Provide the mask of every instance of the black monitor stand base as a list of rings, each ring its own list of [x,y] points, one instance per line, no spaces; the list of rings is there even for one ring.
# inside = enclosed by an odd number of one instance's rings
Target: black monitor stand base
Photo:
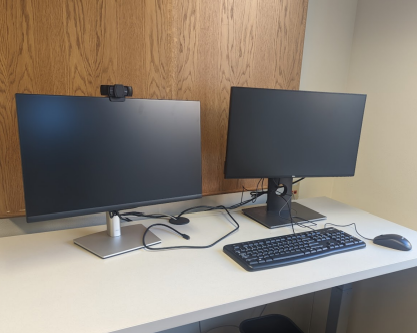
[[[313,222],[326,219],[327,218],[316,211],[295,202],[291,202],[292,192],[292,178],[288,177],[289,178],[268,178],[268,192],[267,205],[243,209],[244,214],[254,220],[271,229],[291,225],[291,215],[293,220],[292,221],[300,224],[308,222]]]

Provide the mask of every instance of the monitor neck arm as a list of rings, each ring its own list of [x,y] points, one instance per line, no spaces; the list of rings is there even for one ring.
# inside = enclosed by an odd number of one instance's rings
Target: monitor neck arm
[[[293,177],[287,177],[285,178],[268,178],[267,210],[270,211],[279,212],[279,215],[284,218],[290,218],[290,214],[292,194],[292,187]],[[280,186],[284,186],[280,188]]]
[[[116,211],[109,211],[107,212],[106,213],[107,233],[110,237],[117,237],[121,236],[120,223],[120,219]]]

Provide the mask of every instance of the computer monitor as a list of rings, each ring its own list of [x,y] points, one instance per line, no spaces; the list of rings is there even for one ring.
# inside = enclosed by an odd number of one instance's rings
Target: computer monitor
[[[325,219],[323,215],[297,203],[291,203],[293,177],[337,177],[354,175],[364,111],[366,95],[252,88],[231,87],[230,108],[225,169],[225,178],[268,178],[267,206],[243,209],[244,214],[269,228],[280,227],[295,222],[315,221]]]
[[[107,232],[87,236],[74,242],[103,258],[140,248],[144,226],[120,227],[119,217],[113,212],[136,207],[198,198],[202,197],[201,165],[200,103],[196,101],[129,99],[123,102],[112,102],[106,97],[61,96],[16,94],[16,98],[27,222],[35,222],[102,212],[107,212]],[[159,241],[155,236],[147,241],[152,244]]]

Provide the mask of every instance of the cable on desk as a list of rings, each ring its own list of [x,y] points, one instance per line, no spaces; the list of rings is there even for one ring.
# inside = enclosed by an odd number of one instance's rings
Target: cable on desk
[[[313,227],[317,227],[317,224],[315,222],[311,221],[308,220],[297,216],[293,216],[294,219],[299,219],[305,221],[305,222],[301,224],[298,222],[293,222],[295,223],[300,227],[305,228],[309,228],[309,229],[314,231],[314,229],[306,224],[306,223],[310,223]]]
[[[280,198],[284,200],[289,210],[290,218],[290,220],[282,216],[281,217],[281,212],[285,206],[285,205],[281,207],[281,208],[278,214],[280,218],[290,221],[293,233],[295,236],[294,224],[293,220],[290,206],[288,200],[287,200],[283,197],[286,195],[279,195]]]
[[[141,217],[150,218],[169,218],[176,219],[175,217],[167,214],[146,214],[143,212],[132,211],[121,213],[120,213],[116,211],[116,212],[120,219],[126,222],[130,222],[133,221],[126,216],[130,216]]]
[[[228,207],[228,209],[235,209],[244,205],[250,202],[255,203],[258,197],[263,196],[261,195],[267,194],[267,190],[266,192],[263,187],[264,178],[260,178],[258,182],[255,191],[250,191],[251,198],[244,201],[243,200],[243,194],[246,189],[243,185],[242,187],[241,198],[241,202],[234,205]],[[261,182],[261,186],[260,191],[258,191],[258,187]]]
[[[289,210],[290,216],[290,220],[287,219],[281,216],[280,213],[282,210],[284,206],[283,206],[279,212],[279,216],[284,219],[290,222],[292,227],[293,233],[294,235],[295,233],[293,225],[294,223],[298,226],[304,228],[309,228],[309,229],[314,231],[314,229],[304,224],[300,224],[299,222],[295,222],[293,218],[297,218],[303,220],[307,222],[312,223],[316,226],[317,226],[314,222],[310,222],[310,221],[303,218],[297,217],[293,217],[292,214],[292,209],[290,208],[288,200],[281,196],[282,199],[284,199]]]
[[[145,239],[146,235],[150,229],[156,226],[161,226],[166,227],[173,230],[187,240],[187,236],[189,240],[189,236],[181,233],[169,226],[164,224],[154,224],[148,227],[145,231],[142,238],[143,244],[146,249],[151,250],[162,250],[185,249],[202,249],[209,248],[215,245],[233,233],[237,231],[240,227],[238,223],[233,217],[225,206],[220,205],[218,206],[198,206],[187,209],[180,213],[177,217],[178,218],[186,212],[194,209],[201,208],[208,208],[203,211],[207,211],[217,209],[224,209],[235,224],[235,228],[231,231],[211,244],[203,246],[179,246],[163,247],[153,248],[147,245]]]
[[[309,226],[305,224],[300,224],[297,222],[293,221],[293,218],[296,218],[311,223],[315,226],[317,226],[317,224],[308,220],[305,219],[297,216],[293,217],[291,213],[291,210],[289,205],[288,200],[282,197],[285,200],[290,211],[291,224],[292,226],[294,222],[298,227],[308,228],[311,230],[315,231],[314,229]],[[357,223],[353,223],[345,225],[339,225],[331,223],[325,223],[323,228],[326,228],[327,225],[330,225],[338,227],[348,227],[353,225],[356,232],[361,238],[372,241],[374,239],[372,239],[365,237],[358,232],[356,224]],[[294,229],[293,227],[293,232],[295,235]]]
[[[210,248],[230,235],[239,229],[239,224],[230,213],[228,209],[235,209],[244,205],[250,202],[256,202],[257,198],[268,193],[268,192],[263,189],[263,184],[264,178],[260,178],[257,184],[256,190],[250,192],[251,198],[244,201],[242,201],[243,197],[244,186],[242,186],[242,191],[241,202],[228,207],[222,205],[214,206],[206,206],[204,205],[192,207],[182,211],[179,215],[175,216],[164,214],[146,214],[142,212],[132,211],[121,213],[115,211],[121,220],[128,222],[133,221],[126,216],[144,217],[147,218],[165,218],[178,219],[187,212],[202,208],[206,211],[217,209],[224,209],[235,224],[235,229],[225,235],[213,243],[205,246],[177,246],[157,248],[151,248],[146,244],[145,239],[147,232],[152,228],[156,226],[162,226],[171,229],[182,237],[188,240],[190,237],[167,225],[159,223],[150,225],[145,231],[142,238],[144,247],[149,250],[160,250],[183,249],[197,249]],[[294,184],[304,179],[303,177],[293,182]],[[295,233],[292,221],[291,224],[294,235]],[[289,208],[288,201],[281,196],[286,202]],[[258,189],[261,183],[261,189],[259,192]],[[278,184],[278,188],[284,187]]]
[[[243,201],[243,193],[246,188],[242,185],[242,192],[241,201],[226,208],[230,209],[235,209],[245,205],[250,202],[255,203],[258,198],[263,195],[269,193],[263,187],[264,178],[260,178],[258,182],[255,191],[251,191],[250,194],[251,198]],[[176,219],[181,216],[185,212],[189,210],[186,210],[176,217],[166,214],[145,214],[144,212],[130,211],[125,212],[121,213],[117,212],[120,219],[127,222],[133,221],[126,216],[142,217],[149,218],[169,218]],[[303,177],[293,182],[292,184],[296,184],[305,178]],[[260,183],[262,187],[258,190]],[[193,207],[189,209],[190,211],[196,207]],[[282,188],[284,186],[278,186],[278,188]]]
[[[369,240],[371,240],[372,242],[373,239],[368,238],[361,235],[358,231],[356,225],[356,223],[353,223],[345,225],[339,225],[331,223],[325,223],[324,228],[326,228],[326,225],[330,225],[340,227],[346,227],[351,226],[353,225],[357,234],[364,239]]]

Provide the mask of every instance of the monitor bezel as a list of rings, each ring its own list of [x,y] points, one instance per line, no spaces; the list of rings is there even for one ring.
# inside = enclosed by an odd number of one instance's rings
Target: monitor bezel
[[[289,177],[296,178],[311,178],[346,177],[352,177],[355,175],[360,144],[360,139],[358,145],[358,150],[356,156],[355,163],[355,167],[353,173],[339,174],[338,173],[325,175],[321,174],[298,174],[294,175],[290,174],[268,174],[242,175],[238,176],[234,175],[230,175],[230,170],[228,170],[228,166],[227,162],[229,154],[228,155],[229,145],[229,133],[231,125],[230,116],[230,111],[232,108],[232,94],[233,90],[246,90],[260,90],[281,91],[297,93],[317,93],[322,94],[345,95],[350,95],[361,96],[365,97],[365,104],[366,102],[367,94],[347,93],[332,92],[312,91],[298,90],[284,89],[280,89],[260,88],[248,87],[232,86],[230,92],[229,114],[228,121],[228,125],[226,143],[226,153],[224,165],[224,175],[225,179],[256,179],[263,178],[267,179],[272,178],[285,178]],[[361,126],[361,131],[362,133],[363,121],[364,117],[362,117]]]
[[[53,212],[41,215],[28,215],[25,209],[26,217],[26,221],[29,223],[46,221],[51,220],[81,216],[100,213],[117,210],[122,210],[167,203],[198,199],[202,198],[202,169],[200,172],[201,193],[192,194],[185,196],[164,198],[153,200],[133,202],[124,204],[120,204],[103,206],[58,212]],[[87,96],[61,95],[39,94],[15,93],[15,99],[17,102],[17,96],[20,95],[46,96],[61,97],[66,97],[102,99],[107,99],[107,97]],[[20,144],[20,127],[18,121],[18,129],[19,151],[21,163],[23,186],[24,200],[27,201],[27,198],[24,183],[25,185],[25,176],[23,164],[23,156],[21,155]],[[134,98],[128,98],[131,100],[167,101],[194,102],[200,104],[200,101],[192,100],[186,100],[156,99]],[[200,148],[201,146],[201,106],[200,108]],[[18,111],[16,107],[16,112],[18,116]]]

